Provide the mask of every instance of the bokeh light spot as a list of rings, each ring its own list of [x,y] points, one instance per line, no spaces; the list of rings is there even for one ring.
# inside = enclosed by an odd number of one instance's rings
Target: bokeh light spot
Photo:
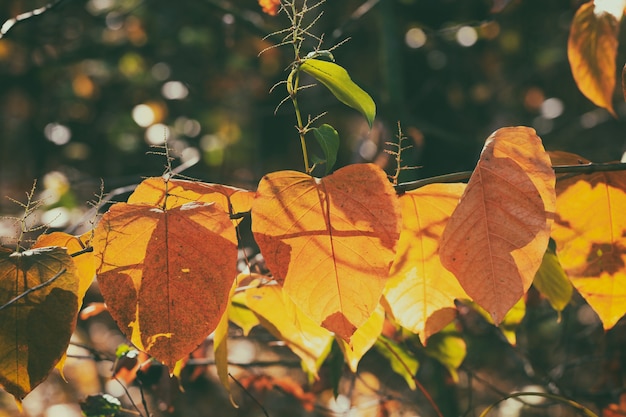
[[[142,127],[147,127],[151,125],[155,122],[156,118],[155,113],[151,107],[145,104],[139,104],[133,108],[132,113],[132,117],[135,122]]]
[[[405,35],[405,42],[407,46],[413,49],[416,49],[424,46],[427,40],[427,37],[424,31],[420,28],[415,27],[408,30]]]
[[[475,28],[468,26],[462,26],[457,32],[456,37],[457,41],[460,45],[465,47],[469,47],[473,45],[477,42],[478,38],[478,34]]]
[[[66,144],[70,141],[71,137],[71,131],[68,127],[58,123],[48,123],[44,128],[44,134],[47,139],[53,143],[60,146]]]
[[[161,123],[157,123],[147,128],[145,134],[145,138],[147,143],[151,145],[162,145],[170,136],[171,132],[169,127]]]
[[[564,104],[560,99],[556,98],[548,98],[542,103],[541,108],[541,113],[544,118],[549,119],[554,119],[558,117],[563,113],[564,109]]]
[[[165,83],[162,87],[161,92],[163,96],[167,99],[172,100],[181,100],[187,97],[189,91],[187,87],[182,83],[178,81],[170,81]]]

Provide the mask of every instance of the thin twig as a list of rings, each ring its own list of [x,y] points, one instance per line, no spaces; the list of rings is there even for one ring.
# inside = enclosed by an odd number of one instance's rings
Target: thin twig
[[[61,276],[67,271],[65,267],[52,277],[46,281],[28,289],[19,295],[10,300],[6,303],[0,307],[0,311],[8,307],[33,292],[45,287],[53,282]]]
[[[418,388],[422,393],[438,417],[444,417],[440,410],[438,406],[430,394],[421,383],[415,375],[414,376],[407,364],[403,361],[401,357],[397,355],[397,354],[384,339],[380,338],[378,339],[395,357],[405,369],[405,370],[412,378],[414,382]]]
[[[580,174],[588,174],[597,172],[626,171],[626,163],[592,163],[576,165],[556,165],[552,167],[557,174],[567,173]],[[473,171],[463,171],[461,172],[451,173],[399,184],[395,188],[398,194],[417,189],[429,184],[438,183],[446,183],[462,181],[469,179]]]
[[[270,417],[267,411],[263,405],[242,385],[232,374],[228,373],[228,376],[243,390],[245,394],[251,398],[258,406],[262,411],[266,417]]]
[[[65,0],[54,0],[44,6],[18,15],[5,21],[0,28],[0,40],[16,25],[31,18],[39,16],[57,6],[61,4]]]
[[[117,378],[118,377],[113,376],[113,379],[118,382],[124,391],[134,409],[138,411],[137,412],[141,417],[145,416],[143,414],[132,398],[125,384]],[[147,410],[146,408],[146,412],[148,412]]]

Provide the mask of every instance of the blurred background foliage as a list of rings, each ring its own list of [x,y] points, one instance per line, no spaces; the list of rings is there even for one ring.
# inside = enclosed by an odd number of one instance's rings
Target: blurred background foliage
[[[56,172],[49,182],[65,178],[73,189],[97,192],[101,177],[107,189],[138,182],[140,176],[161,174],[163,159],[146,155],[150,145],[162,143],[165,137],[182,160],[201,159],[187,174],[195,178],[253,188],[262,174],[279,169],[302,169],[294,116],[289,102],[273,112],[286,93],[281,85],[269,94],[270,87],[287,76],[285,70],[293,58],[289,47],[261,51],[278,40],[277,36],[262,37],[287,25],[284,15],[273,17],[263,14],[255,0],[226,1],[200,0],[173,3],[161,0],[65,0],[45,14],[17,24],[0,42],[0,195],[15,196],[30,188],[32,180]],[[324,15],[312,31],[324,35],[325,49],[350,36],[351,40],[333,52],[337,60],[378,104],[378,123],[370,133],[359,116],[339,103],[323,88],[308,89],[300,100],[306,114],[330,113],[321,120],[337,127],[342,141],[338,166],[358,161],[375,161],[384,164],[383,143],[394,139],[399,121],[415,147],[405,155],[408,164],[424,168],[405,172],[404,180],[471,168],[486,137],[495,129],[509,125],[534,126],[549,148],[578,152],[597,162],[619,159],[624,149],[624,117],[616,120],[587,101],[576,88],[567,62],[566,47],[569,24],[580,1],[553,0],[537,2],[478,0],[456,1],[386,0],[382,1],[332,0],[323,4]],[[6,0],[0,3],[0,21],[46,4],[41,0]],[[622,102],[616,111],[623,116],[626,110]],[[1,209],[8,210],[6,198],[1,200]],[[622,46],[617,63],[625,60]]]
[[[265,16],[255,0],[62,0],[52,10],[15,25],[0,42],[0,214],[12,214],[20,209],[4,196],[21,199],[37,178],[45,205],[39,220],[59,229],[77,225],[103,178],[105,190],[138,183],[142,177],[162,174],[164,158],[145,154],[167,138],[177,159],[196,163],[183,174],[197,179],[253,189],[262,174],[281,169],[302,169],[301,152],[290,102],[275,110],[286,94],[283,84],[270,93],[271,86],[286,78],[286,70],[293,58],[290,47],[265,50],[281,40],[277,35],[263,37],[287,26],[285,16]],[[369,160],[394,169],[383,150],[387,141],[394,141],[398,121],[414,147],[403,155],[407,164],[423,168],[403,172],[402,181],[473,168],[486,136],[501,126],[524,125],[535,127],[548,149],[573,151],[597,162],[619,160],[626,149],[625,106],[616,91],[617,120],[591,103],[578,91],[570,72],[566,50],[569,25],[581,0],[329,0],[320,7],[324,14],[312,31],[323,36],[325,49],[347,38],[351,39],[333,52],[337,61],[377,102],[379,116],[371,132],[360,115],[338,102],[323,87],[305,90],[300,101],[304,115],[330,112],[320,120],[336,127],[342,140],[337,166]],[[556,375],[547,371],[566,358],[588,358],[574,366],[558,369],[558,380],[567,387],[566,394],[579,395],[600,406],[616,399],[623,370],[618,360],[609,374],[598,366],[598,357],[617,361],[624,325],[620,325],[607,337],[579,298],[558,323],[553,312],[542,307],[529,312],[519,333],[528,358],[520,358],[494,329],[468,313],[462,324],[473,337],[468,345],[467,366],[489,369],[478,392],[506,393],[537,381],[528,372],[529,361],[546,372],[541,381],[548,386]],[[473,404],[471,394],[461,402],[439,364],[426,362],[419,371],[445,415],[456,415]],[[179,415],[242,415],[227,407],[208,413],[217,403],[230,407],[213,385],[187,389],[198,394],[179,407]],[[87,325],[83,342],[110,353],[123,341],[105,319]],[[45,5],[46,0],[1,0],[0,22]],[[73,398],[102,390],[100,382],[86,381],[77,370]],[[380,377],[387,370],[376,355],[364,358],[364,367]],[[244,353],[256,345],[257,359],[267,353],[258,346],[268,334],[242,339]],[[414,409],[433,414],[419,394],[411,393]],[[13,221],[0,220],[0,238],[12,237]],[[266,398],[267,404],[293,411],[293,406],[280,394],[277,401]],[[63,395],[63,389],[44,385],[35,396]],[[465,371],[460,386],[472,387],[479,375]],[[403,392],[401,380],[385,379],[385,387]],[[351,382],[370,386],[382,383],[369,376]],[[626,59],[624,46],[620,46],[615,74]],[[46,407],[31,405],[31,415],[45,415]],[[83,372],[100,364],[79,360]],[[241,397],[243,403],[262,415],[253,402]],[[364,400],[381,404],[378,390],[375,396]],[[566,415],[561,407],[555,415]]]

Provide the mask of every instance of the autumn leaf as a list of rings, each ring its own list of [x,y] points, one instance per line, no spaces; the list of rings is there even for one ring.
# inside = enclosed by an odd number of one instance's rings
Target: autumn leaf
[[[489,313],[496,324],[500,323],[509,309],[516,303],[529,288],[542,260],[548,242],[551,225],[555,210],[554,174],[550,160],[534,130],[526,127],[513,127],[497,130],[487,140],[479,160],[459,204],[448,221],[442,237],[439,252],[442,264],[454,274],[469,296]]]
[[[317,324],[303,313],[298,307],[278,285],[267,285],[256,288],[250,288],[246,290],[247,306],[258,316],[261,323],[267,330],[280,340],[284,341],[289,348],[301,359],[305,369],[315,377],[333,338],[331,333]]]
[[[252,231],[270,270],[294,302],[313,320],[348,341],[355,330],[367,320],[378,304],[393,260],[400,229],[400,210],[395,192],[381,169],[371,163],[346,166],[321,180],[299,172],[285,171],[268,174],[260,182],[252,210]]]
[[[622,70],[622,88],[624,99],[626,102],[626,63]]]
[[[162,208],[166,200],[166,209],[171,209],[191,202],[202,203],[216,202],[227,213],[231,214],[249,211],[255,194],[249,191],[230,186],[177,179],[170,179],[166,181],[161,177],[150,177],[141,182],[127,200],[127,204],[146,204]]]
[[[606,109],[614,116],[616,116],[612,102],[612,97],[615,86],[615,64],[618,45],[619,23],[621,16],[617,17],[609,12],[597,10],[593,1],[589,1],[581,6],[577,11],[571,25],[568,43],[568,56],[575,82],[582,93],[596,105]]]
[[[83,300],[86,293],[95,278],[95,263],[92,251],[84,251],[89,246],[92,233],[90,231],[80,236],[75,236],[62,232],[56,232],[40,235],[31,248],[40,248],[57,246],[66,248],[69,255],[80,254],[76,256],[71,256],[76,268],[76,275],[78,279],[77,302],[79,308],[82,306]],[[56,366],[64,379],[63,369],[65,364],[66,356],[64,353]]]
[[[338,339],[337,341],[344,355],[346,361],[352,372],[356,373],[359,363],[362,358],[376,342],[382,331],[385,317],[384,308],[380,304],[367,321],[360,327],[355,332],[349,344],[342,339]]]
[[[465,184],[432,184],[404,194],[400,197],[403,223],[396,256],[384,294],[395,320],[402,326],[419,335],[423,344],[433,334],[444,328],[456,316],[455,298],[467,298],[466,294],[453,274],[443,267],[439,258],[439,241],[448,220],[455,208],[465,188]]]
[[[235,229],[229,217],[220,206],[213,203],[189,203],[166,210],[149,205],[118,203],[105,213],[95,231],[94,247],[99,286],[110,312],[124,334],[139,348],[165,363],[171,370],[177,361],[190,352],[215,329],[228,304],[228,294],[236,274],[237,244]]]
[[[606,330],[612,328],[626,312],[626,216],[624,212],[626,205],[626,171],[598,172],[590,174],[568,175],[557,180],[557,213],[551,236],[556,242],[558,256],[562,266],[575,287],[599,316]],[[589,163],[585,159],[577,155],[561,152],[551,155],[555,164],[566,164]]]
[[[213,346],[217,372],[220,382],[227,392],[233,406],[237,407],[232,395],[230,387],[230,382],[228,370],[228,331],[229,327],[228,310],[226,310],[220,319],[214,333],[214,341]],[[231,288],[228,298],[230,300],[233,296],[237,287],[236,279]]]
[[[0,384],[8,392],[20,401],[46,378],[50,372],[65,353],[75,326],[78,309],[77,295],[78,285],[74,263],[64,248],[48,247],[13,253],[0,250]]]
[[[32,248],[39,248],[56,246],[61,247],[65,247],[70,255],[81,252],[78,256],[71,257],[77,269],[78,283],[78,300],[79,306],[82,305],[82,301],[85,294],[95,278],[95,263],[93,253],[88,251],[83,252],[90,244],[91,232],[87,232],[81,236],[75,236],[62,232],[53,232],[53,233],[41,235],[34,244]]]

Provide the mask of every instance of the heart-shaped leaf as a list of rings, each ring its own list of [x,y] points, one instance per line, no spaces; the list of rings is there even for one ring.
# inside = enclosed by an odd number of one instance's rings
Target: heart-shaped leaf
[[[166,364],[172,370],[176,362],[194,349],[215,329],[227,306],[229,291],[236,275],[237,243],[235,227],[221,206],[211,203],[189,203],[166,210],[149,205],[117,203],[103,216],[95,231],[94,247],[99,286],[110,312],[120,328],[135,345]]]
[[[270,270],[291,298],[307,316],[346,340],[368,319],[378,304],[393,260],[400,229],[400,211],[397,197],[383,170],[372,164],[358,164],[345,167],[320,180],[296,171],[275,172],[265,176],[260,182],[252,210],[252,231]]]

